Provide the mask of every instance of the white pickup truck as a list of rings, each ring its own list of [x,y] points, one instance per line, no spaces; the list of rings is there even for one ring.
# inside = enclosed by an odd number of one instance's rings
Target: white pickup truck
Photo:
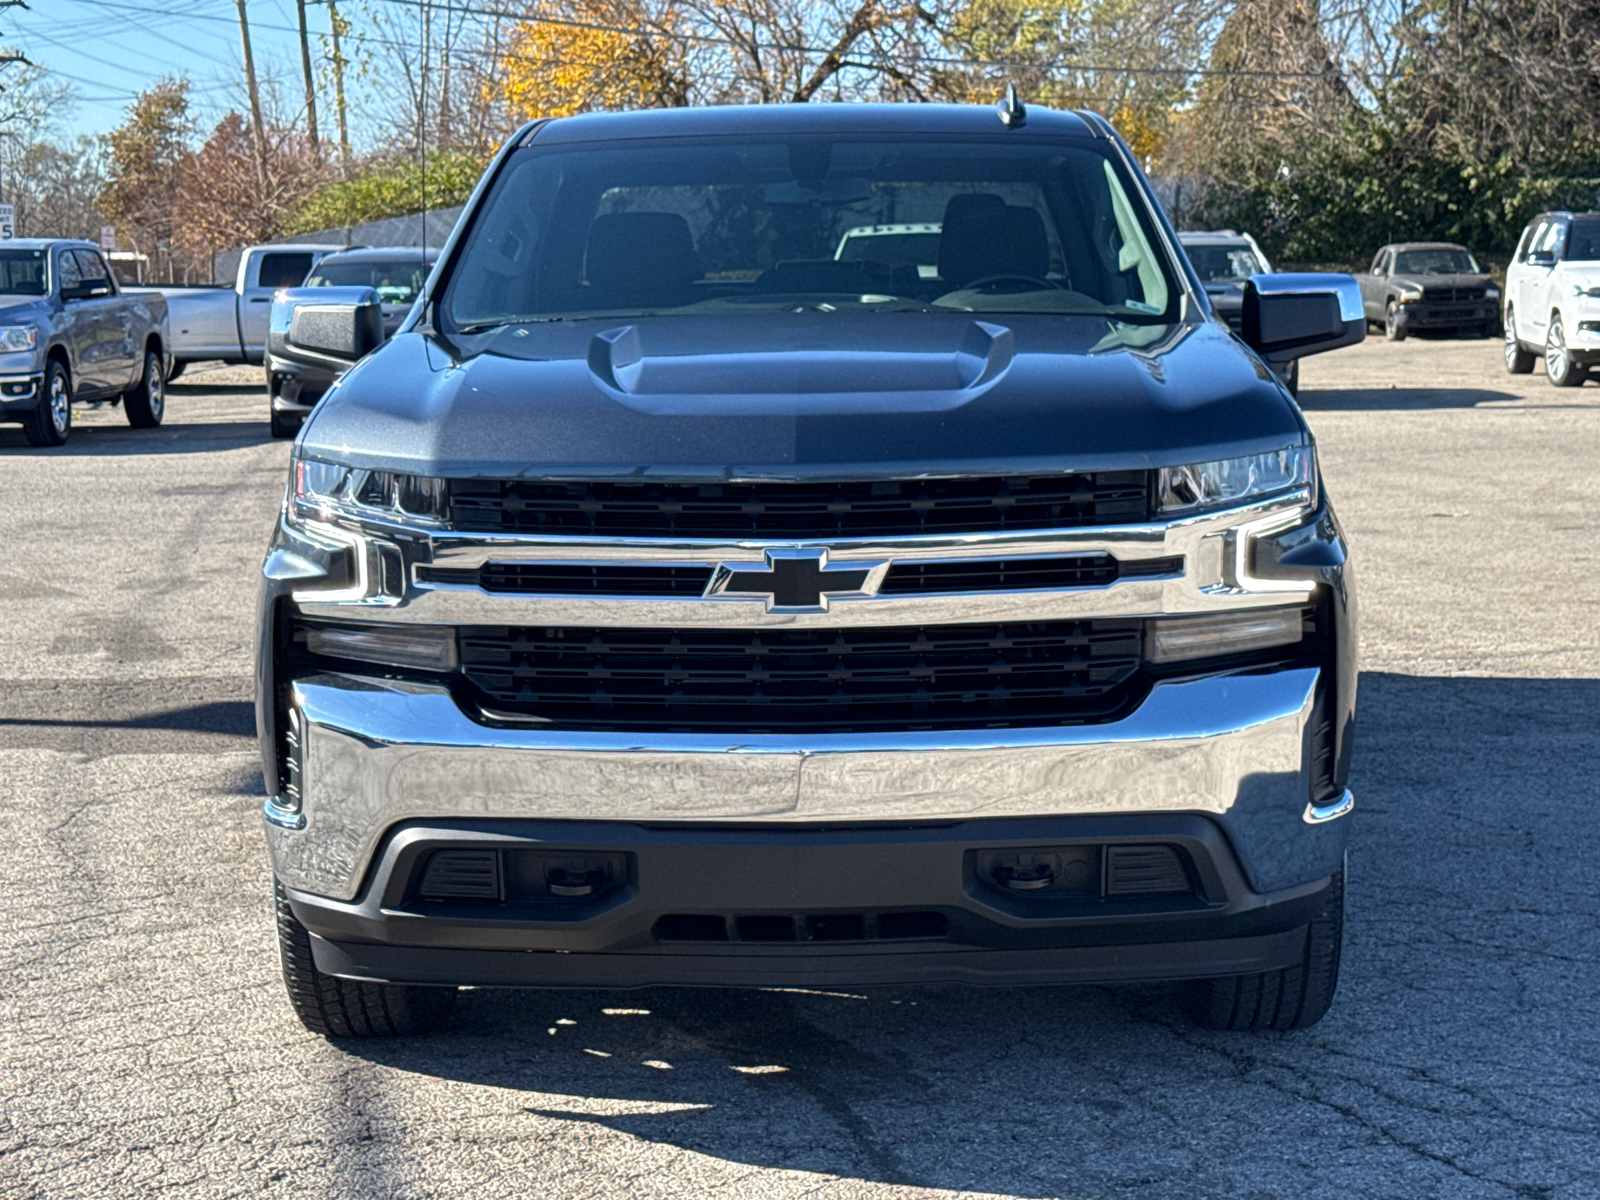
[[[176,379],[190,362],[217,360],[237,364],[260,364],[263,360],[272,297],[278,288],[299,286],[321,258],[343,247],[311,244],[272,244],[251,247],[242,255],[234,284],[180,288],[128,288],[129,292],[158,291],[166,297],[171,324],[173,365],[168,379]]]

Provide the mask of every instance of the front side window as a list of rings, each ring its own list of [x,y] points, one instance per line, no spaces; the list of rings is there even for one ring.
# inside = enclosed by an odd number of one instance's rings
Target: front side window
[[[384,304],[410,304],[420,292],[432,263],[414,259],[407,261],[373,261],[321,262],[305,280],[305,287],[351,286],[375,288]]]
[[[1481,269],[1474,256],[1461,247],[1434,247],[1396,252],[1396,273],[1409,275],[1422,274],[1482,274]]]
[[[1177,288],[1141,200],[1113,162],[1095,149],[1061,142],[835,139],[808,137],[766,142],[716,138],[527,148],[510,162],[470,231],[443,305],[444,324],[468,333],[520,321],[662,314],[726,314],[812,311],[841,315],[910,310],[1093,315],[1140,324],[1175,321]]]
[[[72,252],[76,262],[83,282],[89,286],[109,291],[111,287],[109,271],[98,254],[92,251],[76,250]]]
[[[0,295],[44,296],[48,291],[48,282],[46,273],[47,253],[42,250],[0,250]]]
[[[82,273],[73,253],[68,250],[62,250],[58,257],[58,271],[60,279],[60,286],[64,292],[68,288],[80,286],[83,281]]]
[[[1552,221],[1547,226],[1544,234],[1537,245],[1537,249],[1555,254],[1565,227],[1558,221]]]

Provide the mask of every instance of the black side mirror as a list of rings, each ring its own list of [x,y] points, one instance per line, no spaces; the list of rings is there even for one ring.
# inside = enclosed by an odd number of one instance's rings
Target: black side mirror
[[[75,285],[65,285],[61,287],[60,294],[63,302],[77,301],[89,298],[93,291],[88,285],[82,284]]]
[[[384,342],[382,307],[377,292],[369,287],[316,287],[283,289],[275,294],[269,322],[268,349],[275,358],[342,372]]]
[[[1532,265],[1543,266],[1553,266],[1555,262],[1555,253],[1551,250],[1534,250],[1527,255],[1527,262]]]
[[[1362,342],[1366,334],[1366,321],[1359,285],[1350,274],[1272,274],[1252,276],[1246,283],[1242,314],[1241,337],[1270,363],[1281,364],[1306,356]]]

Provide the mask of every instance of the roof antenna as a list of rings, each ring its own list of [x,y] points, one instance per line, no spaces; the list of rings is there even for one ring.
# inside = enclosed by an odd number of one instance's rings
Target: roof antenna
[[[1021,127],[1026,122],[1026,109],[1019,97],[1014,82],[1008,82],[1003,98],[997,102],[996,107],[999,117],[1003,124],[1009,128]]]

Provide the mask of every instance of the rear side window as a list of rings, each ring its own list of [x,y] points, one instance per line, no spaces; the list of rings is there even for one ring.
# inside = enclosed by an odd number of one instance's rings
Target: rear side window
[[[258,286],[266,288],[299,287],[312,267],[315,256],[308,252],[270,253],[262,255],[259,268]]]

